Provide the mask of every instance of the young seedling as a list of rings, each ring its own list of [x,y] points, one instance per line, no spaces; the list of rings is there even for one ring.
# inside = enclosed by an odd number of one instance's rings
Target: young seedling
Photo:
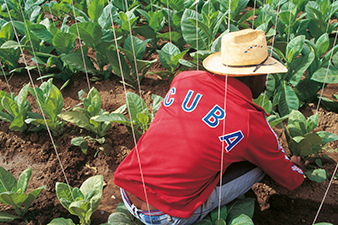
[[[105,141],[104,135],[105,135],[107,130],[111,127],[112,122],[105,121],[101,122],[94,120],[97,116],[104,115],[108,115],[108,113],[101,109],[101,98],[99,93],[94,86],[89,92],[87,96],[80,105],[84,105],[84,108],[79,107],[79,104],[71,110],[60,114],[59,117],[78,126],[79,127],[84,128],[94,133],[96,135],[95,139],[89,136],[85,137],[77,137],[72,139],[72,144],[77,145],[75,146],[80,146],[82,151],[86,153],[88,146],[88,141],[96,141],[102,145]]]
[[[0,212],[0,222],[7,222],[11,221],[15,219],[23,219],[23,217],[32,203],[46,186],[40,187],[32,191],[28,194],[25,193],[28,185],[28,183],[32,173],[32,168],[28,168],[22,173],[17,181],[12,174],[4,169],[5,168],[0,167],[0,202],[6,204],[11,205],[14,209],[18,216]]]
[[[283,127],[288,143],[290,151],[294,155],[300,156],[305,159],[307,159],[313,156],[317,157],[319,153],[321,152],[324,145],[332,141],[338,140],[338,136],[332,133],[323,131],[313,132],[313,130],[317,127],[318,121],[318,114],[312,115],[306,120],[303,114],[298,111],[293,110],[289,116],[287,129],[284,125]],[[326,173],[324,169],[318,168],[311,168],[304,173],[308,178],[317,182],[323,182],[326,178]],[[318,157],[315,162],[320,168],[322,163]]]
[[[103,186],[103,175],[97,175],[87,179],[81,186],[80,188],[73,188],[65,183],[57,182],[55,187],[57,197],[61,204],[73,215],[78,216],[82,225],[90,225],[91,223],[90,216],[95,212],[99,205],[102,194]],[[58,218],[51,221],[48,225],[55,224],[74,224],[71,220],[67,220],[63,218]],[[68,223],[61,223],[66,221]]]

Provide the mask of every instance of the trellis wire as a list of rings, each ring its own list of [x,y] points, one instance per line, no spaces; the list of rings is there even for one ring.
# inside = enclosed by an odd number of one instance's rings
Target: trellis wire
[[[169,0],[167,0],[168,15],[168,19],[169,33],[169,38],[171,44],[172,42],[171,34],[171,30],[170,15],[170,11]]]
[[[196,57],[197,63],[197,70],[199,70],[199,55],[198,51],[199,47],[198,38],[199,37],[198,32],[198,3],[197,1],[196,8],[196,48],[197,52],[196,55],[197,59]]]
[[[23,55],[23,59],[25,66],[26,66],[28,75],[32,86],[34,88],[32,88],[35,94],[37,99],[37,103],[42,113],[42,114],[45,124],[48,134],[50,138],[56,155],[60,166],[64,176],[65,180],[67,184],[72,197],[74,199],[68,180],[66,175],[58,152],[56,148],[55,143],[48,125],[42,106],[41,106],[39,97],[36,91],[34,83],[30,72],[28,68],[28,65],[24,56],[24,54],[15,28],[7,3],[7,1],[5,0],[6,9],[10,19],[14,33],[16,38],[22,55]]]
[[[83,63],[85,70],[86,77],[88,88],[88,92],[91,88],[90,83],[89,81],[89,78],[86,65],[85,60],[84,51],[83,53],[82,43],[79,31],[78,24],[76,18],[76,13],[74,7],[74,1],[70,1],[72,2],[72,9],[74,16],[74,20],[77,31],[78,36],[79,38],[79,42],[81,53]]]
[[[131,124],[132,135],[134,143],[136,154],[137,152],[137,157],[140,173],[143,189],[146,201],[147,209],[148,212],[150,216],[151,225],[152,223],[150,211],[150,207],[146,190],[145,181],[144,179],[142,167],[138,149],[137,144],[134,127],[131,115],[129,115],[129,119]],[[110,12],[110,17],[112,25],[114,40],[117,53],[118,60],[119,64],[119,68],[121,73],[122,82],[124,90],[125,95],[125,97],[127,93],[123,70],[120,55],[118,50],[119,48],[118,47],[117,38],[115,30],[114,23],[111,11]],[[128,103],[128,99],[126,97],[126,105],[129,112],[130,112],[130,108]],[[128,8],[128,6],[126,3],[126,7]],[[131,25],[130,27],[130,33],[131,31]],[[135,50],[134,52],[134,57],[135,55]],[[110,3],[109,0],[108,1],[108,3]],[[129,20],[129,24],[130,26],[130,22]],[[141,90],[140,85],[139,88]]]

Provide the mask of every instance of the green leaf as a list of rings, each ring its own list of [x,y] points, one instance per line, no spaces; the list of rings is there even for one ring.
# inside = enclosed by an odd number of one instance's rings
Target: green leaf
[[[67,33],[57,32],[54,36],[52,42],[53,46],[55,46],[55,48],[59,53],[59,55],[63,53],[68,54],[72,53],[75,47],[75,41],[77,37],[76,35],[71,33]]]
[[[86,154],[88,147],[88,143],[86,139],[82,137],[76,137],[72,139],[71,140],[71,144],[76,145],[74,146],[79,146],[81,148],[82,152]]]
[[[308,118],[307,121],[306,129],[307,133],[310,133],[311,132],[317,127],[319,119],[318,113],[317,113],[313,115]]]
[[[55,188],[56,195],[63,207],[67,209],[67,211],[70,205],[74,200],[72,197],[72,187],[64,183],[58,182],[57,181]]]
[[[65,62],[65,63],[78,70],[83,72],[87,72],[95,74],[97,71],[88,56],[83,56],[82,54],[78,53],[72,53],[65,55],[61,56],[61,60]],[[85,65],[84,63],[85,61]]]
[[[322,163],[321,159],[317,158],[315,161],[316,165],[321,168],[323,164]]]
[[[25,193],[26,189],[27,189],[28,183],[32,173],[32,168],[29,168],[25,170],[20,176],[17,183],[17,192],[21,193]]]
[[[299,106],[299,102],[298,98],[293,89],[293,88],[284,81],[278,88],[277,90],[279,94],[279,100],[278,109],[281,115],[284,116],[288,114],[293,110],[298,110]]]
[[[53,42],[53,34],[49,31],[47,29],[44,25],[40,24],[31,24],[28,29],[38,38],[50,44],[54,43]]]
[[[321,58],[322,55],[328,50],[329,46],[329,37],[327,33],[325,33],[321,35],[318,39],[316,43],[317,50],[316,53],[317,58]]]
[[[131,92],[127,92],[126,97],[127,108],[129,113],[130,113],[132,119],[136,121],[138,121],[137,118],[137,114],[142,112],[147,109],[147,106],[143,100],[136,94]]]
[[[308,178],[313,181],[320,183],[326,180],[326,171],[323,169],[310,169],[312,170],[308,170],[303,173],[306,175],[307,179]]]
[[[290,114],[289,116],[288,123],[288,129],[292,137],[300,136],[304,136],[308,133],[307,130],[306,125],[307,127],[307,122],[303,114],[297,110],[293,110]]]
[[[84,200],[79,200],[81,201],[76,201],[71,203],[68,209],[70,213],[79,217],[81,224],[90,224],[90,220],[86,220],[86,214],[90,209],[90,204],[89,202]]]
[[[1,103],[3,107],[9,114],[15,118],[18,115],[19,111],[17,104],[10,98],[6,96],[4,96],[1,101]]]
[[[23,110],[19,112],[17,116],[13,119],[9,128],[10,130],[22,132],[27,129],[27,124],[26,126],[25,121],[26,115],[28,108],[24,108]]]
[[[319,82],[324,83],[324,82],[328,84],[334,83],[338,83],[338,77],[337,75],[338,71],[338,67],[332,66],[332,64],[329,68],[327,67],[323,67],[315,71],[311,78],[311,80]]]
[[[21,217],[19,216],[14,215],[2,212],[0,212],[0,222],[8,222],[12,221],[16,219],[21,219]]]
[[[6,40],[12,40],[14,37],[14,33],[13,28],[11,23],[7,22],[6,24],[1,27],[0,34],[0,38],[4,38]]]
[[[237,199],[228,204],[227,205],[228,211],[228,215],[226,221],[228,223],[242,214],[244,214],[251,218],[253,217],[254,209],[255,199],[249,198],[245,198],[243,199]]]
[[[105,1],[103,0],[93,0],[90,4],[88,8],[88,14],[91,19],[96,23],[98,22],[98,20],[102,13],[105,5]]]
[[[293,59],[295,59],[300,53],[303,48],[305,39],[305,36],[301,35],[292,39],[287,46],[286,51],[286,58],[288,63],[291,63]]]
[[[112,113],[108,115],[104,115],[106,114],[101,115],[91,118],[93,120],[97,122],[109,122],[120,123],[124,125],[130,126],[130,120],[123,115],[124,114],[118,113],[112,112],[114,113]]]
[[[88,201],[90,201],[91,207],[91,211],[92,213],[96,210],[99,205],[102,194],[103,184],[103,176],[101,175],[97,175],[89,178],[81,185],[80,189],[83,194]]]
[[[338,140],[338,135],[328,132],[324,131],[320,131],[316,132],[322,140],[321,145],[323,145],[323,146],[328,143],[334,141]]]
[[[89,105],[87,109],[91,115],[91,116],[95,116],[98,115],[101,109],[101,97],[99,93],[95,87],[93,87],[89,92],[87,98],[89,101],[90,106],[92,106],[93,107],[89,109]]]
[[[54,219],[49,223],[46,225],[75,225],[75,223],[70,219],[60,218],[56,218]]]
[[[102,38],[102,29],[99,24],[91,22],[82,22],[80,23],[76,23],[71,26],[69,30],[69,32],[71,32],[78,36],[88,45],[94,47],[100,43],[100,39]],[[96,1],[103,1],[101,0],[93,0]]]
[[[12,191],[13,188],[16,188],[17,184],[17,182],[13,175],[9,172],[4,169],[5,168],[0,167],[0,193]]]
[[[60,114],[59,113],[59,117],[66,121],[73,123],[78,126],[85,129],[95,132],[95,128],[94,127],[90,122],[88,117],[82,113],[81,112],[73,111],[67,111],[69,112],[64,112]]]
[[[229,223],[229,225],[254,225],[254,224],[251,218],[248,216],[244,214],[242,214],[237,217],[232,219]]]

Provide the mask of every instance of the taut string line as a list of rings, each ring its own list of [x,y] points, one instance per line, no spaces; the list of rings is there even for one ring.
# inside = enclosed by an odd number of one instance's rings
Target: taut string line
[[[24,56],[24,55],[21,44],[14,25],[7,3],[7,1],[5,0],[5,3],[8,14],[13,28],[14,33],[18,43],[21,53],[23,56],[23,60],[26,67],[27,71],[31,84],[33,88],[32,88],[35,94],[37,99],[37,103],[42,113],[43,118],[45,123],[46,128],[50,138],[56,155],[63,174],[68,187],[73,199],[74,199],[67,177],[65,173],[64,168],[60,159],[59,154],[56,148],[55,143],[50,130],[44,113],[42,107],[40,103],[39,97],[35,89],[34,81],[33,80],[30,72],[28,68],[27,69],[28,65]]]

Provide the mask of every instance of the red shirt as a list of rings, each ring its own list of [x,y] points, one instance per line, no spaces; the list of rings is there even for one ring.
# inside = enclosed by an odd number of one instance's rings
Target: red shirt
[[[253,103],[251,91],[245,84],[234,78],[227,78],[227,92],[225,88],[224,77],[215,76],[203,71],[181,72],[173,81],[170,89],[162,103],[151,125],[135,147],[119,166],[115,172],[114,183],[146,201],[140,170],[141,165],[149,204],[163,212],[176,217],[188,218],[192,215],[196,208],[205,202],[219,181],[219,177],[221,165],[221,153],[224,149],[223,165],[224,171],[232,162],[249,161],[261,168],[279,184],[289,190],[296,188],[303,182],[303,171],[290,162],[279,143],[276,136],[265,119],[266,114],[263,109]]]

